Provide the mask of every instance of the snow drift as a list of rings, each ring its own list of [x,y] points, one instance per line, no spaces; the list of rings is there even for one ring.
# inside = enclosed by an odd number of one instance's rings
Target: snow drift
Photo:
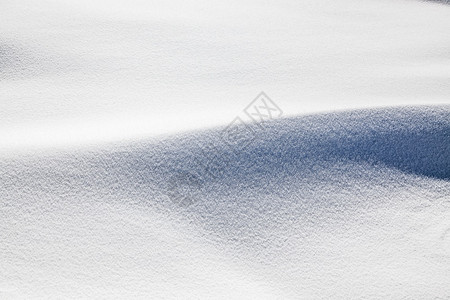
[[[238,0],[145,1],[139,0],[16,0],[0,2],[0,299],[122,298],[145,299],[381,299],[448,299],[450,295],[450,185],[449,148],[450,6],[434,1],[394,0],[291,0],[276,1]],[[224,126],[261,91],[265,91],[285,113],[288,118],[234,128],[235,137]]]
[[[392,297],[429,298],[449,296],[448,280],[450,273],[450,110],[448,106],[349,111],[290,118],[254,125],[258,136],[244,148],[231,147],[221,139],[221,128],[158,139],[77,150],[16,155],[1,161],[1,266],[0,278],[2,294],[7,297],[93,297],[164,297],[265,298]],[[183,196],[181,203],[174,193]]]

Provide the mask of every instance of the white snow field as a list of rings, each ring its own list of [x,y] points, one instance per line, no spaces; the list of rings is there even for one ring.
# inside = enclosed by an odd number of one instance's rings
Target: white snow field
[[[0,0],[0,299],[450,299],[450,6],[444,1],[382,0],[180,1],[98,0]],[[279,118],[251,124],[243,110],[263,90],[279,108]],[[239,116],[246,125],[226,127]]]

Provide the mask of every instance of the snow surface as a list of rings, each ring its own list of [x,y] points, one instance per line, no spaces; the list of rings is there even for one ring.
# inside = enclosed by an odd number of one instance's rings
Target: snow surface
[[[219,129],[165,139],[113,145],[90,151],[67,151],[18,156],[1,162],[1,270],[2,291],[6,296],[54,298],[78,297],[235,298],[398,298],[429,299],[450,295],[450,106],[356,111],[307,116],[267,123],[255,141],[244,149],[231,148],[221,141]],[[198,181],[187,180],[187,189],[177,190],[190,198],[190,206],[171,198],[174,186],[170,182],[175,177],[181,187],[186,173],[196,177]],[[205,166],[214,162],[214,172]]]
[[[0,100],[0,136],[2,152],[34,147],[57,147],[139,138],[228,124],[260,91],[264,91],[290,116],[314,112],[380,106],[436,104],[449,104],[450,78],[450,5],[410,0],[319,0],[245,1],[191,0],[148,1],[140,0],[43,0],[38,2],[29,0],[7,0],[1,2],[0,13]]]
[[[0,299],[130,298],[157,299],[450,299],[450,6],[441,1],[376,0],[226,1],[52,0],[34,1],[0,1]],[[252,132],[242,143],[230,145],[224,137],[228,125],[262,90],[283,110],[285,118],[239,127],[242,132]]]

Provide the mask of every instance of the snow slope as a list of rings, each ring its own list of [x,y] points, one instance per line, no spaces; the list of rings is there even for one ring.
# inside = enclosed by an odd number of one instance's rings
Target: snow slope
[[[107,298],[111,297],[204,298],[411,298],[430,298],[450,296],[448,281],[450,270],[450,108],[446,106],[352,111],[283,119],[265,124],[257,139],[244,149],[229,146],[221,140],[221,128],[158,140],[109,145],[102,148],[86,149],[18,156],[2,161],[0,170],[1,190],[1,278],[3,295],[14,297],[84,297]],[[183,193],[190,202],[179,202],[174,193]]]
[[[448,299],[450,295],[450,142],[450,6],[438,1],[386,0],[179,1],[93,0],[0,1],[0,299],[122,298],[189,299]],[[263,90],[283,110],[285,118],[239,127],[245,138],[239,143],[229,144],[227,126]]]

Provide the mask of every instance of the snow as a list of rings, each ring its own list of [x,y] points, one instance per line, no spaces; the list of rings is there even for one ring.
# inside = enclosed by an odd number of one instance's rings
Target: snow
[[[0,96],[0,139],[5,142],[1,150],[17,151],[24,148],[63,147],[170,134],[228,124],[259,92],[264,91],[290,116],[315,112],[379,106],[437,104],[448,104],[450,63],[449,6],[430,2],[391,0],[314,0],[265,2],[257,1],[141,1],[137,0],[89,1],[46,0],[40,1],[3,1],[0,15],[0,52],[2,56]]]
[[[0,17],[0,299],[120,298],[191,299],[364,299],[447,299],[450,295],[450,66],[450,6],[443,3],[400,0],[204,1],[90,1],[46,0],[37,2],[22,0],[1,2]],[[244,110],[263,90],[283,112],[283,117],[251,125]],[[229,125],[238,116],[246,124],[230,128],[244,134],[244,139],[233,144]]]

